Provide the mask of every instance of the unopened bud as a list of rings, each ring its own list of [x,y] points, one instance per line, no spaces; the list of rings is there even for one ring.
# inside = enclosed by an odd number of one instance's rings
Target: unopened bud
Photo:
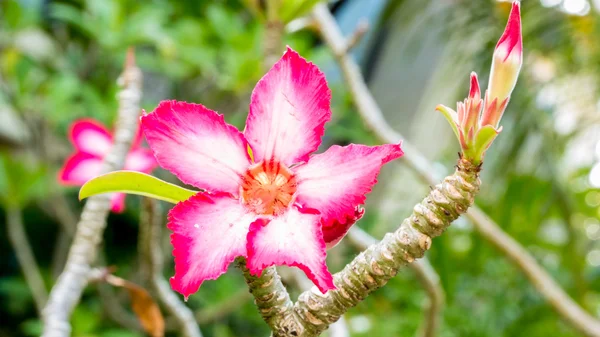
[[[492,101],[497,99],[498,105],[509,99],[514,88],[521,68],[523,48],[522,41],[520,10],[520,5],[519,1],[513,2],[511,12],[504,32],[497,44],[494,53],[491,72],[488,87],[488,92],[486,106]],[[495,116],[488,116],[483,120],[490,121],[493,126],[497,127],[503,111],[495,111]]]

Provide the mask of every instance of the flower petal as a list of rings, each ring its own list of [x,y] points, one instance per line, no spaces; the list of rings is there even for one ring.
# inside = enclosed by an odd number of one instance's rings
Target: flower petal
[[[333,146],[323,153],[311,157],[308,163],[301,165],[294,169],[298,184],[296,201],[302,206],[316,209],[322,214],[324,225],[329,224],[334,221],[345,222],[345,218],[354,214],[356,207],[366,200],[365,194],[370,192],[372,187],[377,181],[377,176],[383,164],[399,157],[403,154],[400,144],[390,144],[372,147],[352,144],[344,147]]]
[[[113,193],[111,197],[111,211],[115,213],[121,213],[124,211],[125,207],[125,199],[126,195],[123,193]]]
[[[88,153],[76,152],[75,154],[68,158],[58,175],[58,179],[61,184],[68,185],[78,186],[82,185],[89,180],[97,176],[100,172],[102,165],[102,159]]]
[[[258,220],[251,225],[247,243],[248,257],[247,266],[252,274],[259,275],[267,267],[274,265],[296,266],[305,272],[309,279],[324,293],[328,290],[335,289],[332,276],[328,270],[325,262],[326,258],[325,246],[320,221],[320,215],[316,212],[301,211],[293,207],[282,215],[271,220]]]
[[[124,169],[146,173],[150,173],[157,165],[156,161],[153,154],[149,149],[143,148],[139,148],[130,152],[127,157]]]
[[[169,213],[169,221],[167,227],[172,230],[171,239],[174,248],[173,253],[175,260],[175,274],[170,281],[172,288],[187,297],[197,291],[203,280],[215,279],[226,271],[229,264],[238,256],[246,256],[246,237],[251,223],[257,219],[255,215],[248,213],[239,201],[223,193],[212,195],[204,193],[199,193],[187,200],[176,205]]]
[[[307,160],[309,154],[315,151],[321,143],[321,138],[324,132],[324,124],[331,118],[330,103],[331,94],[323,73],[313,64],[307,61],[289,47],[285,54],[257,84],[252,94],[249,113],[244,134],[251,146],[256,163],[266,159],[275,159],[288,166],[297,162]]]
[[[100,123],[92,119],[83,119],[76,121],[72,124],[69,132],[69,136],[72,142],[79,152],[82,152],[102,157],[109,151],[112,144],[112,137],[109,131]]]
[[[174,101],[163,101],[158,106],[155,111],[142,117],[142,127],[148,143],[160,165],[175,174],[182,182],[211,191],[224,192],[238,195],[241,178],[250,164],[249,155],[247,151],[247,143],[243,135],[234,127],[224,122],[223,116],[201,105]]]
[[[328,223],[323,223],[323,238],[326,243],[327,249],[332,248],[339,243],[343,237],[347,234],[350,228],[359,220],[363,217],[365,211],[363,207],[357,206],[354,211],[353,215],[347,215],[343,221],[335,221]]]

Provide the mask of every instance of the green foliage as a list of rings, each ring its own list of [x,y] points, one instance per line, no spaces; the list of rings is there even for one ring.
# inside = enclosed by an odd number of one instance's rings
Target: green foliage
[[[199,192],[186,189],[159,179],[150,175],[135,171],[115,171],[94,178],[85,183],[80,190],[79,195],[80,200],[87,198],[94,195],[106,193],[113,193],[117,192],[140,195],[168,202],[174,204],[186,200],[190,197]]]

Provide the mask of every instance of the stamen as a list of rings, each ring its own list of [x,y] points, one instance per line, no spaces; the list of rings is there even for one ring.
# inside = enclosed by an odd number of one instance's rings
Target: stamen
[[[277,215],[282,213],[290,204],[293,201],[297,186],[297,182],[295,177],[290,169],[279,163],[271,160],[267,162],[264,161],[251,166],[242,178],[241,194],[243,202],[252,212],[263,215]]]

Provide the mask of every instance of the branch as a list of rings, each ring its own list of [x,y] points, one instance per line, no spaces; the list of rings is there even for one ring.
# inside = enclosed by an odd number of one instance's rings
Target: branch
[[[337,289],[329,291],[325,294],[320,293],[316,287],[301,294],[294,308],[302,323],[302,330],[296,332],[301,336],[318,336],[350,308],[364,300],[370,293],[383,286],[398,273],[399,268],[424,256],[425,251],[430,248],[433,237],[439,236],[447,227],[471,206],[479,189],[479,166],[474,166],[468,161],[461,159],[458,163],[455,173],[445,178],[443,182],[433,187],[428,196],[414,207],[412,214],[406,218],[395,232],[386,234],[383,240],[365,250],[340,272],[334,275],[334,283]]]
[[[427,257],[422,258],[411,263],[407,266],[414,271],[426,291],[429,298],[428,306],[425,313],[425,317],[418,334],[421,337],[432,337],[437,336],[441,321],[441,315],[444,305],[444,292],[438,275],[431,265]],[[370,246],[376,244],[377,240],[361,229],[360,227],[354,226],[349,232],[347,237],[350,243],[360,250],[365,250]]]
[[[255,297],[255,302],[263,319],[271,328],[275,336],[286,336],[293,331],[300,329],[301,324],[297,316],[292,310],[293,304],[287,291],[281,281],[281,277],[277,273],[275,267],[266,268],[259,277],[253,276],[248,270],[245,258],[238,258],[235,263],[242,271],[251,293]]]
[[[86,286],[91,263],[95,261],[104,230],[106,226],[106,218],[110,210],[110,195],[104,195],[90,197],[83,209],[77,228],[64,271],[59,277],[50,294],[50,298],[43,312],[44,331],[43,329],[43,337],[56,337],[69,336],[71,331],[69,319]],[[142,73],[135,63],[133,50],[129,50],[124,70],[119,80],[122,89],[118,95],[119,105],[118,117],[114,137],[114,144],[105,158],[100,172],[105,173],[122,168],[126,157],[137,129],[141,95]]]
[[[37,309],[38,313],[41,313],[48,298],[48,294],[41,274],[33,253],[31,246],[27,237],[22,219],[21,210],[15,207],[9,206],[6,211],[6,217],[8,237],[24,276],[26,282],[32,294],[33,299]]]
[[[241,289],[234,293],[229,297],[221,302],[217,304],[212,307],[205,308],[199,311],[195,314],[196,320],[201,324],[207,324],[218,320],[226,316],[232,312],[239,308],[242,303],[246,303],[251,297],[251,295],[245,289]]]
[[[520,244],[500,229],[498,225],[487,217],[484,212],[475,206],[466,214],[480,234],[505,255],[527,276],[533,285],[565,320],[578,330],[588,336],[600,336],[600,322],[575,303],[551,277]],[[344,47],[344,38],[335,20],[324,5],[316,5],[313,13],[316,23],[323,38],[336,57],[357,109],[367,126],[383,141],[387,143],[396,143],[403,137],[386,122],[380,109],[366,85],[358,66],[347,54],[339,53]],[[418,174],[421,180],[430,185],[435,184],[436,178],[432,173],[431,165],[425,157],[409,143],[404,140],[403,147],[405,154],[401,159],[414,171]]]
[[[143,249],[142,255],[146,257],[151,284],[155,292],[162,303],[167,309],[176,319],[180,327],[182,335],[186,337],[202,337],[199,327],[196,323],[192,312],[177,296],[171,289],[170,285],[164,278],[162,274],[163,268],[163,254],[161,248],[161,231],[162,223],[159,201],[148,198],[143,198],[142,205],[142,213],[140,217],[140,245]]]

